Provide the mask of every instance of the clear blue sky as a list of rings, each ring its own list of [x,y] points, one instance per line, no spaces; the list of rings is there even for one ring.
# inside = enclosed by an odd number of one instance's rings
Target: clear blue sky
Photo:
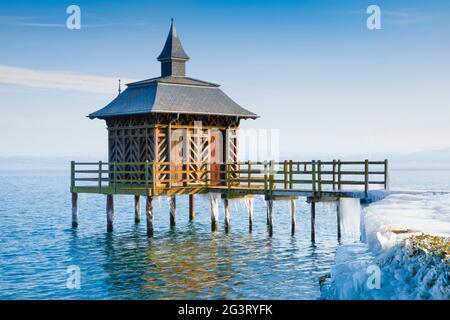
[[[243,122],[243,128],[280,129],[281,155],[320,153],[368,153],[409,152],[450,147],[450,1],[421,1],[259,1],[0,1],[0,8],[0,135],[0,156],[25,155],[90,155],[94,158],[105,153],[107,145],[104,121],[86,119],[86,115],[106,105],[116,94],[115,79],[142,79],[158,76],[160,71],[156,56],[161,52],[172,16],[185,49],[191,58],[186,68],[189,76],[222,84],[223,90],[238,103],[261,116],[259,120]],[[381,7],[382,30],[367,30],[366,25],[366,7],[372,3]],[[66,9],[71,3],[81,7],[82,30],[68,30],[65,26],[67,16]]]

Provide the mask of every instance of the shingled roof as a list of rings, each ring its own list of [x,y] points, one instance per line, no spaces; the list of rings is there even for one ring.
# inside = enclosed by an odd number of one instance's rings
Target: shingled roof
[[[116,116],[133,115],[152,113],[174,113],[187,114],[210,115],[232,116],[242,118],[257,118],[257,115],[245,109],[236,103],[221,90],[217,84],[187,77],[170,74],[170,75],[153,78],[127,84],[127,89],[116,97],[113,101],[103,108],[89,115],[91,119],[98,118],[103,119]],[[158,59],[162,63],[170,62],[174,59],[183,63],[189,58],[182,48],[172,20],[168,37],[164,47]]]

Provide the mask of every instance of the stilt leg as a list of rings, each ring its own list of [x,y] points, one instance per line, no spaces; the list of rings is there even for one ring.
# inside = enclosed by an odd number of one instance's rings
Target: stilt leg
[[[228,199],[224,199],[224,203],[225,219],[225,228],[226,232],[228,232],[230,227],[230,214],[231,216],[229,201]]]
[[[194,221],[195,215],[195,208],[194,203],[195,205],[194,198],[194,194],[190,194],[192,195],[189,195],[189,221]]]
[[[293,235],[295,234],[296,222],[296,204],[295,200],[291,200],[290,202],[291,216],[291,234]]]
[[[134,197],[134,201],[135,217],[135,223],[139,223],[141,219],[140,212],[140,197],[139,195],[135,195]]]
[[[149,196],[147,196],[146,199],[146,211],[147,231],[147,236],[149,237],[153,237],[153,197]]]
[[[77,228],[78,226],[78,194],[76,193],[72,193],[72,228]]]
[[[173,228],[175,227],[176,223],[176,196],[172,195],[174,196],[169,196],[170,208],[170,227]]]
[[[272,236],[273,234],[273,200],[267,200],[267,209],[268,213],[269,229],[269,236]]]
[[[247,208],[248,212],[249,226],[249,232],[253,231],[252,230],[253,220],[253,199],[248,199]]]
[[[341,221],[340,223],[341,218],[340,205],[340,200],[338,200],[337,203],[337,221],[337,237],[339,242],[341,239]]]
[[[315,216],[316,204],[314,200],[311,203],[311,242],[315,243]]]
[[[113,230],[114,212],[114,202],[113,195],[108,193],[107,198],[106,210],[107,216],[107,232],[112,232]]]
[[[213,232],[218,230],[218,217],[219,213],[218,202],[213,196],[210,196],[211,212],[211,228]]]

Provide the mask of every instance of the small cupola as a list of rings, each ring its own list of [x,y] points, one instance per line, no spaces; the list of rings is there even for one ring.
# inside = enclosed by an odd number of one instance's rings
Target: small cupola
[[[172,76],[185,77],[186,74],[185,69],[185,64],[189,57],[184,50],[182,46],[178,35],[176,31],[174,23],[172,18],[172,20],[169,33],[161,54],[158,56],[157,60],[161,62],[161,76],[163,77]]]

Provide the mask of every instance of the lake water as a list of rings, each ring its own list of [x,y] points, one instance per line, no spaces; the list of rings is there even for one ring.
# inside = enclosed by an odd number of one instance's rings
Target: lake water
[[[227,234],[224,230],[222,204],[220,210],[220,225],[217,233],[210,232],[210,208],[206,197],[196,196],[196,219],[192,225],[188,220],[188,197],[177,196],[177,226],[173,231],[169,227],[169,210],[167,201],[163,196],[155,201],[155,235],[153,239],[146,238],[145,216],[140,225],[134,225],[133,196],[119,196],[115,198],[116,217],[113,233],[106,233],[105,196],[80,194],[79,199],[79,226],[77,230],[71,229],[71,207],[68,170],[48,171],[4,171],[0,172],[0,299],[166,299],[170,298],[251,299],[319,299],[319,277],[326,274],[332,266],[337,243],[335,210],[332,206],[321,204],[317,205],[316,224],[316,244],[312,245],[310,239],[309,207],[300,198],[297,208],[297,233],[291,237],[288,202],[276,202],[274,206],[275,217],[274,236],[269,238],[266,223],[265,203],[261,197],[255,200],[253,233],[248,233],[248,221],[244,207],[233,205],[231,231]],[[391,189],[450,190],[450,171],[391,171]],[[73,265],[81,270],[80,289],[67,288],[68,270]]]

